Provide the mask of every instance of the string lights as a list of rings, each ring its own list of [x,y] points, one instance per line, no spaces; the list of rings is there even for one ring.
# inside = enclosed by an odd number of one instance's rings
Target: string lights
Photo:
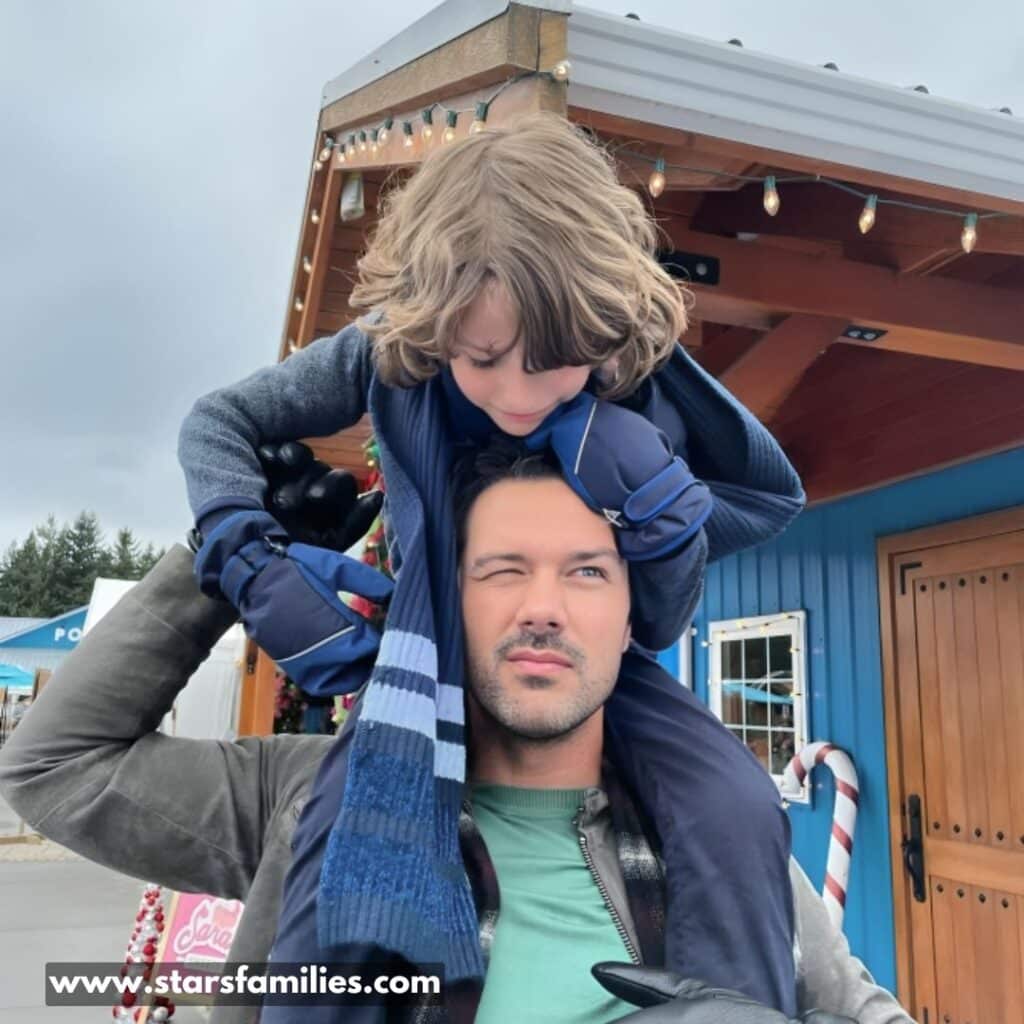
[[[769,216],[776,216],[781,208],[783,200],[778,186],[793,183],[812,183],[842,191],[865,201],[857,221],[860,232],[865,235],[875,226],[879,208],[887,206],[908,209],[926,213],[957,218],[962,221],[960,243],[964,253],[971,253],[976,246],[980,222],[990,219],[1011,216],[1000,212],[972,213],[897,199],[882,198],[878,194],[861,191],[840,181],[819,175],[798,175],[783,177],[772,175],[744,175],[713,168],[671,164],[663,158],[625,149],[617,149],[616,155],[651,164],[654,168],[647,182],[648,193],[656,199],[665,189],[665,173],[668,169],[695,174],[703,174],[742,182],[761,183],[763,191],[763,207]]]
[[[771,217],[776,217],[782,206],[781,186],[794,183],[813,183],[843,191],[864,201],[856,223],[860,232],[866,235],[874,227],[883,207],[890,206],[957,218],[962,222],[960,244],[964,253],[970,254],[976,247],[981,221],[1010,215],[996,212],[970,212],[881,197],[877,193],[861,191],[837,180],[818,175],[800,175],[788,176],[739,174],[712,168],[687,166],[670,163],[663,157],[621,149],[615,153],[652,165],[646,189],[656,199],[666,188],[668,170],[704,174],[741,182],[760,183],[763,190],[762,201],[765,212]],[[418,117],[401,122],[402,147],[412,149],[416,141],[415,119],[419,121],[419,137],[426,145],[434,141],[437,111],[444,112],[444,128],[439,133],[442,144],[448,144],[456,140],[460,114],[473,112],[469,133],[476,134],[486,129],[489,110],[494,101],[509,87],[525,79],[541,77],[562,84],[568,83],[573,68],[568,60],[560,60],[547,72],[524,72],[509,78],[486,99],[476,102],[474,107],[453,109],[438,101],[421,110]],[[343,144],[340,137],[325,135],[323,145],[314,163],[314,171],[320,171],[336,151],[339,165],[356,158],[357,153],[371,152],[375,157],[388,142],[396,119],[389,114],[379,125],[349,133]],[[319,213],[315,209],[310,217],[314,224],[319,223]]]

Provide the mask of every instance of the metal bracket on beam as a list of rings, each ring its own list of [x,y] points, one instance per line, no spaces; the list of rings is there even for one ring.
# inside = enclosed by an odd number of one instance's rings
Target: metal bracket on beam
[[[661,265],[674,277],[682,279],[689,283],[714,286],[719,284],[720,262],[718,258],[679,250],[660,251],[657,257]]]

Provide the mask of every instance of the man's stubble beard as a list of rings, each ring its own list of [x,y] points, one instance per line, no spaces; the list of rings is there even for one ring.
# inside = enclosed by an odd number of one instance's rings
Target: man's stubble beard
[[[587,661],[582,652],[557,638],[537,636],[522,636],[499,645],[488,662],[470,656],[468,664],[470,689],[483,713],[504,732],[522,742],[533,745],[548,745],[565,739],[586,722],[609,698],[617,678],[592,678],[588,673]],[[540,716],[533,715],[528,722],[517,700],[503,690],[500,674],[506,655],[512,650],[519,647],[556,651],[571,658],[579,684],[570,696],[553,701]],[[520,688],[553,689],[560,685],[549,677],[520,672],[515,685]]]

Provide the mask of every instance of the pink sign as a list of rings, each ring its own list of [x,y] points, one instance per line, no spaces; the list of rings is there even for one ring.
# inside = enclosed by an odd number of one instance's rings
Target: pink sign
[[[178,893],[169,925],[162,956],[163,961],[183,962],[202,961],[226,961],[244,905],[240,901],[223,899],[201,894]]]

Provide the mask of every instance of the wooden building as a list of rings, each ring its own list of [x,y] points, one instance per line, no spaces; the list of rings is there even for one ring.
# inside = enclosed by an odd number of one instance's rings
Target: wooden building
[[[451,136],[466,133],[485,101],[487,124],[505,124],[526,110],[553,109],[614,145],[622,180],[644,191],[664,231],[666,260],[689,278],[697,302],[684,345],[770,426],[802,474],[812,507],[782,539],[713,566],[695,630],[667,657],[776,774],[794,747],[809,739],[829,739],[850,752],[861,774],[861,804],[845,924],[853,948],[922,1021],[1018,1021],[1024,1009],[1024,122],[1005,111],[984,110],[929,96],[926,90],[864,81],[832,67],[807,66],[578,7],[567,0],[449,0],[326,86],[311,158],[310,182],[280,358],[351,322],[348,296],[381,188]],[[831,817],[831,782],[815,778],[814,787],[792,805],[795,853],[820,882]],[[328,460],[364,473],[366,425],[316,443]],[[919,832],[924,867],[916,880],[904,867],[902,843]],[[361,177],[363,214],[353,193],[343,220],[340,199]]]

